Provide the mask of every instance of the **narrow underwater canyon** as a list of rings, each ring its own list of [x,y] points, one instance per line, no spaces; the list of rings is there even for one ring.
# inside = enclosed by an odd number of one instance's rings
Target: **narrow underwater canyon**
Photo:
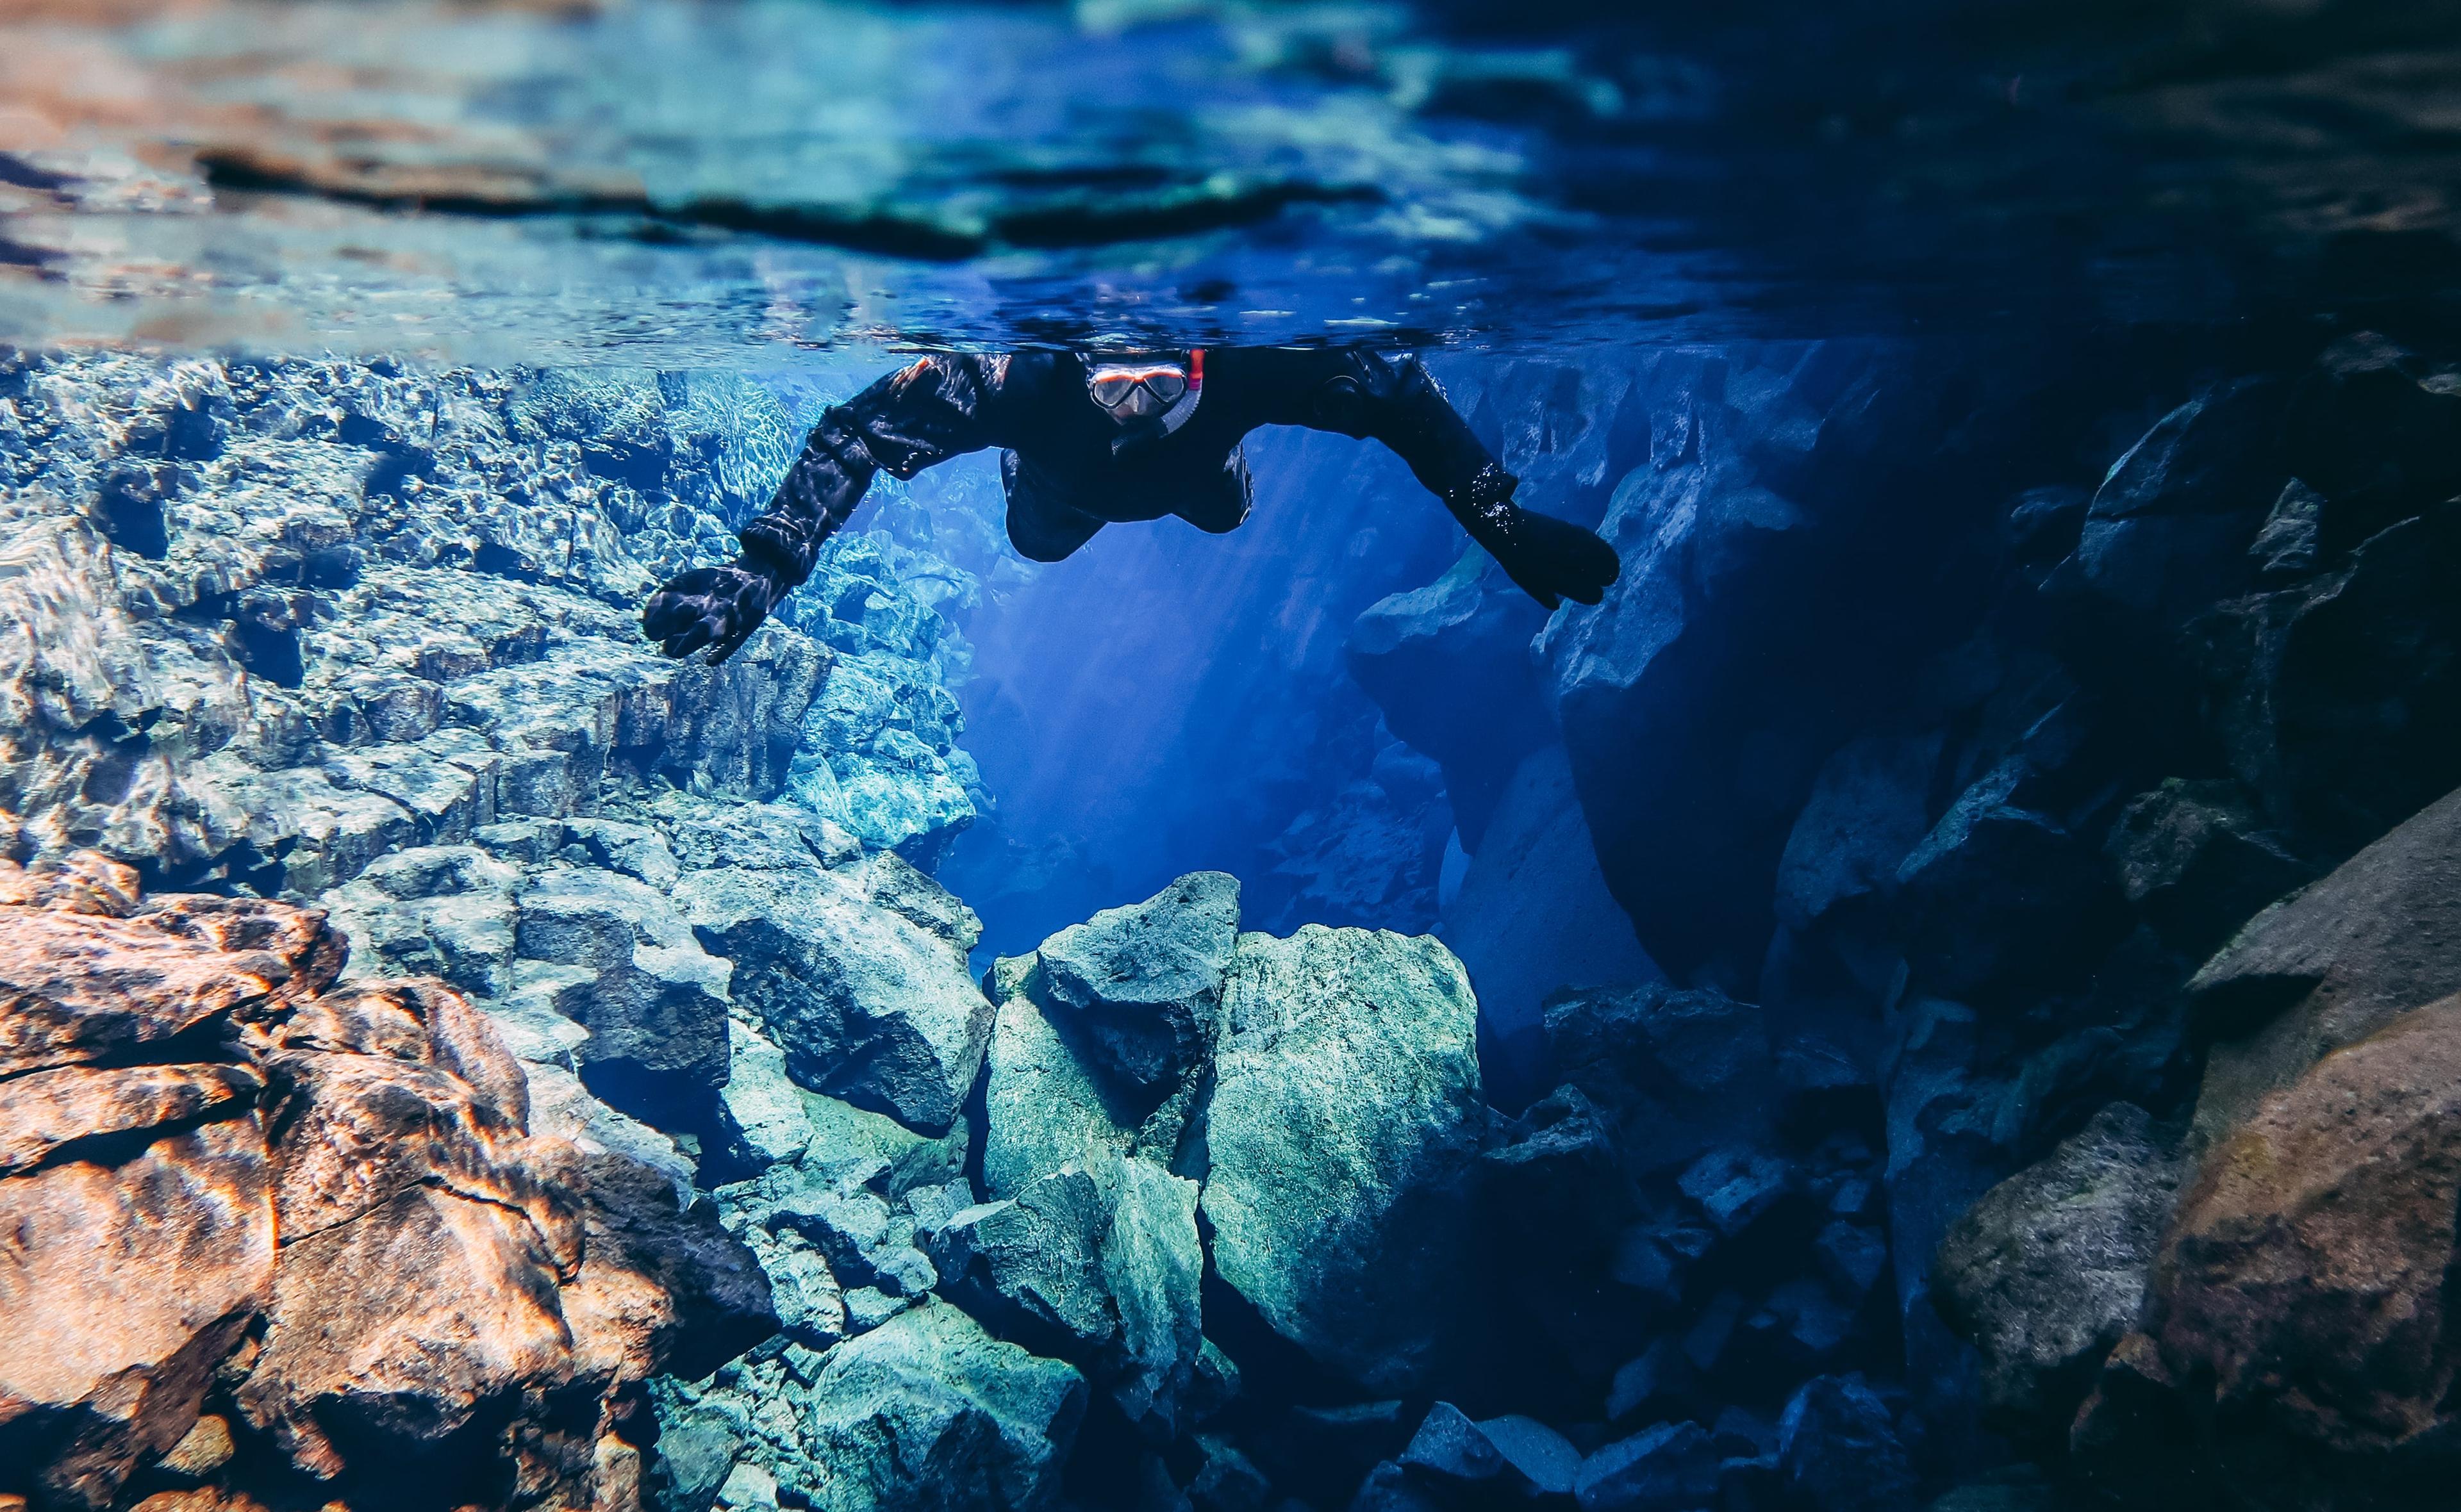
[[[2438,4],[1602,9],[1575,4],[861,6],[820,0],[75,7],[28,0],[0,30],[0,1512],[2422,1512],[2451,1501],[2461,1271],[2461,218],[2451,209],[2461,19]],[[1540,607],[1380,446],[1287,428],[1251,437],[1254,518],[1218,537],[1173,519],[1109,526],[1062,563],[1015,550],[995,456],[889,477],[733,660],[665,660],[642,635],[642,600],[676,572],[728,561],[825,409],[918,353],[1275,343],[1414,351],[1529,505],[1598,532],[1622,566],[1601,604]]]
[[[1411,1507],[1566,1498],[1590,1507],[2161,1504],[2426,1505],[2449,1355],[2436,1317],[2454,1241],[2444,1039],[2452,1033],[2456,714],[2455,369],[2365,332],[2222,377],[2137,366],[2138,389],[2081,425],[2051,381],[1942,348],[1834,342],[1662,351],[1629,363],[1455,365],[1452,391],[1515,469],[1600,523],[1627,564],[1605,605],[1544,615],[1474,552],[1261,662],[1231,739],[1270,743],[1348,697],[1356,734],[1305,752],[1320,774],[1247,825],[1247,877],[1198,871],[999,959],[970,962],[983,923],[930,875],[997,803],[967,748],[974,648],[1029,633],[1073,586],[996,564],[965,479],[885,502],[738,663],[664,664],[638,641],[629,603],[765,497],[807,399],[742,377],[33,356],[9,367],[11,905],[11,1165],[0,1190],[19,1240],[7,1457],[37,1506],[405,1505]],[[173,1294],[65,1304],[95,1253]],[[1031,897],[1051,862],[1007,845],[974,872]],[[1253,637],[1282,601],[1264,593],[1215,629]]]

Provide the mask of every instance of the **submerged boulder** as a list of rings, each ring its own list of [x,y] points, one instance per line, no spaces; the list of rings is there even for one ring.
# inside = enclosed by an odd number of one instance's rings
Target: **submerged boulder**
[[[657,1108],[705,1098],[727,1080],[730,963],[704,950],[665,895],[642,882],[605,870],[559,866],[533,876],[519,895],[518,949],[528,960],[585,969],[596,974],[579,993],[559,995],[557,1005],[574,1011],[590,1035],[575,1054],[585,1082],[621,1106]]]
[[[12,1237],[8,1330],[0,1330],[0,1499],[101,1512],[155,1456],[218,1503],[271,1501],[312,1477],[330,1500],[355,1505],[409,1467],[435,1471],[475,1505],[501,1505],[516,1476],[543,1501],[586,1505],[638,1472],[637,1451],[615,1429],[632,1394],[657,1370],[710,1370],[775,1330],[768,1284],[706,1204],[683,1207],[665,1174],[533,1132],[528,1081],[489,1021],[440,982],[404,978],[335,987],[342,955],[321,914],[258,900],[174,896],[140,905],[133,888],[63,887],[0,863],[0,1223]],[[228,1453],[233,1423],[245,1420],[248,1453]]]
[[[856,883],[833,873],[723,869],[690,875],[676,889],[676,905],[703,941],[735,961],[735,993],[784,1054],[788,1073],[800,1085],[889,1115],[916,1129],[937,1135],[954,1123],[981,1065],[994,1011],[966,971],[965,950],[956,941],[875,904]]]
[[[2161,1369],[2209,1432],[2225,1480],[2248,1504],[2288,1508],[2376,1494],[2420,1474],[2456,1429],[2452,1392],[2461,1375],[2449,1282],[2456,1262],[2456,1211],[2461,1211],[2461,998],[2450,998],[2402,1016],[2373,1035],[2326,1056],[2212,1149],[2180,1203],[2155,1267],[2145,1330],[2158,1348]]]
[[[2064,1429],[2105,1355],[2136,1322],[2149,1271],[2187,1162],[2139,1107],[2115,1103],[2043,1161],[2001,1183],[1952,1225],[1939,1252],[1930,1289],[1934,1302],[1983,1355],[1982,1386],[1987,1406],[2020,1427]]]
[[[2322,880],[2257,915],[2189,983],[2197,1013],[2219,1038],[2209,1057],[2196,1115],[2198,1134],[2208,1139],[2221,1138],[2268,1093],[2288,1085],[2321,1055],[2369,1034],[2405,1012],[2461,990],[2461,791],[2431,804]]]
[[[1079,1026],[1102,1071],[1137,1088],[1162,1089],[1181,1081],[1209,1058],[1217,1033],[1224,986],[1239,928],[1238,884],[1225,873],[1190,873],[1143,904],[1102,911],[1087,922],[1062,930],[1041,943],[1027,990],[1047,1013],[1067,1017]]]
[[[1141,905],[1108,911],[1053,935],[1035,953],[995,963],[986,984],[997,1004],[988,1054],[985,1183],[993,1197],[1004,1197],[1075,1161],[1092,1164],[1100,1154],[1134,1155],[1180,1169],[1181,1142],[1206,1091],[1221,1023],[1223,993],[1237,937],[1238,893],[1235,881],[1220,873],[1195,873]]]
[[[1475,1004],[1460,964],[1433,939],[1309,926],[1288,939],[1242,935],[1225,998],[1226,1030],[1205,1123],[1209,1173],[1202,1199],[1218,1273],[1275,1331],[1325,1368],[1371,1391],[1413,1390],[1435,1378],[1476,1306],[1470,1261],[1471,1178],[1484,1116],[1475,1049]]]
[[[780,1477],[820,1512],[1022,1512],[1050,1504],[1084,1410],[1086,1387],[1075,1368],[994,1339],[959,1308],[935,1302],[918,1307],[831,1351],[795,1406],[804,1455],[800,1463],[782,1466]]]
[[[958,1211],[939,1228],[931,1247],[947,1293],[974,1312],[995,1333],[1077,1363],[1111,1396],[1128,1420],[1158,1441],[1167,1441],[1184,1426],[1202,1346],[1199,1288],[1204,1259],[1195,1224],[1197,1186],[1141,1160],[1098,1159],[1089,1169],[1070,1166],[1030,1183],[1016,1197]]]

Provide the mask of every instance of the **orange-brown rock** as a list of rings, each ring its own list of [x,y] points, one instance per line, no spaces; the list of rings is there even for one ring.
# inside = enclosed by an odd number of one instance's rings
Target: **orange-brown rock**
[[[38,1506],[96,1507],[109,1505],[139,1459],[170,1449],[194,1424],[217,1366],[272,1290],[275,1241],[265,1143],[252,1118],[219,1119],[158,1139],[116,1161],[66,1159],[0,1180],[0,1465],[39,1470],[21,1487],[0,1467],[0,1489],[34,1492]]]
[[[2139,1374],[2171,1383],[2207,1443],[2207,1461],[2244,1504],[2320,1510],[2410,1503],[2407,1478],[2435,1475],[2443,1445],[2461,1433],[2461,1404],[2454,1403],[2461,1327],[2449,1288],[2456,1261],[2456,1210],[2461,1208],[2461,996],[2410,1012],[2366,1038],[2326,1055],[2215,1147],[2182,1200],[2154,1268],[2145,1331],[2159,1351],[2159,1367]]]
[[[310,1502],[347,1507],[370,1490],[389,1505],[627,1511],[637,1505],[641,1458],[616,1432],[642,1379],[674,1364],[700,1374],[775,1330],[765,1277],[705,1205],[682,1211],[665,1177],[529,1132],[526,1079],[485,1018],[441,984],[413,981],[336,986],[343,946],[317,912],[257,900],[190,897],[140,900],[126,870],[90,857],[37,870],[0,865],[0,1501],[27,1512],[96,1512],[136,1502],[154,1512],[242,1512]]]

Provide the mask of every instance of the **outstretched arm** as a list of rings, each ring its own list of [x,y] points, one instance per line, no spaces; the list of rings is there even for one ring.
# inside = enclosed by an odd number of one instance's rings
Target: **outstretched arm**
[[[1620,569],[1614,548],[1583,526],[1521,508],[1512,498],[1519,480],[1497,463],[1414,355],[1392,360],[1366,350],[1274,352],[1283,371],[1271,376],[1278,391],[1273,420],[1382,441],[1403,460],[1422,483],[1438,495],[1472,539],[1491,553],[1517,585],[1551,610],[1564,598],[1595,605]]]
[[[738,532],[742,553],[730,564],[686,571],[653,593],[644,607],[643,629],[670,656],[681,657],[710,646],[712,666],[724,661],[751,636],[784,595],[808,578],[820,548],[853,514],[878,470],[905,479],[939,460],[990,444],[981,410],[1004,378],[1006,358],[957,355],[923,358],[824,412],[769,506]]]

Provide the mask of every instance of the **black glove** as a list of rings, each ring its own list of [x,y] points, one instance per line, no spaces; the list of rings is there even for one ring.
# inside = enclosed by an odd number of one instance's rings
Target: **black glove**
[[[757,630],[787,588],[758,560],[744,558],[721,566],[698,568],[681,573],[652,595],[643,609],[643,630],[670,657],[684,657],[704,647],[714,647],[708,665],[722,664]]]
[[[1554,609],[1564,597],[1588,606],[1600,603],[1605,588],[1619,577],[1620,560],[1613,547],[1591,530],[1547,515],[1514,509],[1501,529],[1483,542],[1513,582],[1548,609]]]

